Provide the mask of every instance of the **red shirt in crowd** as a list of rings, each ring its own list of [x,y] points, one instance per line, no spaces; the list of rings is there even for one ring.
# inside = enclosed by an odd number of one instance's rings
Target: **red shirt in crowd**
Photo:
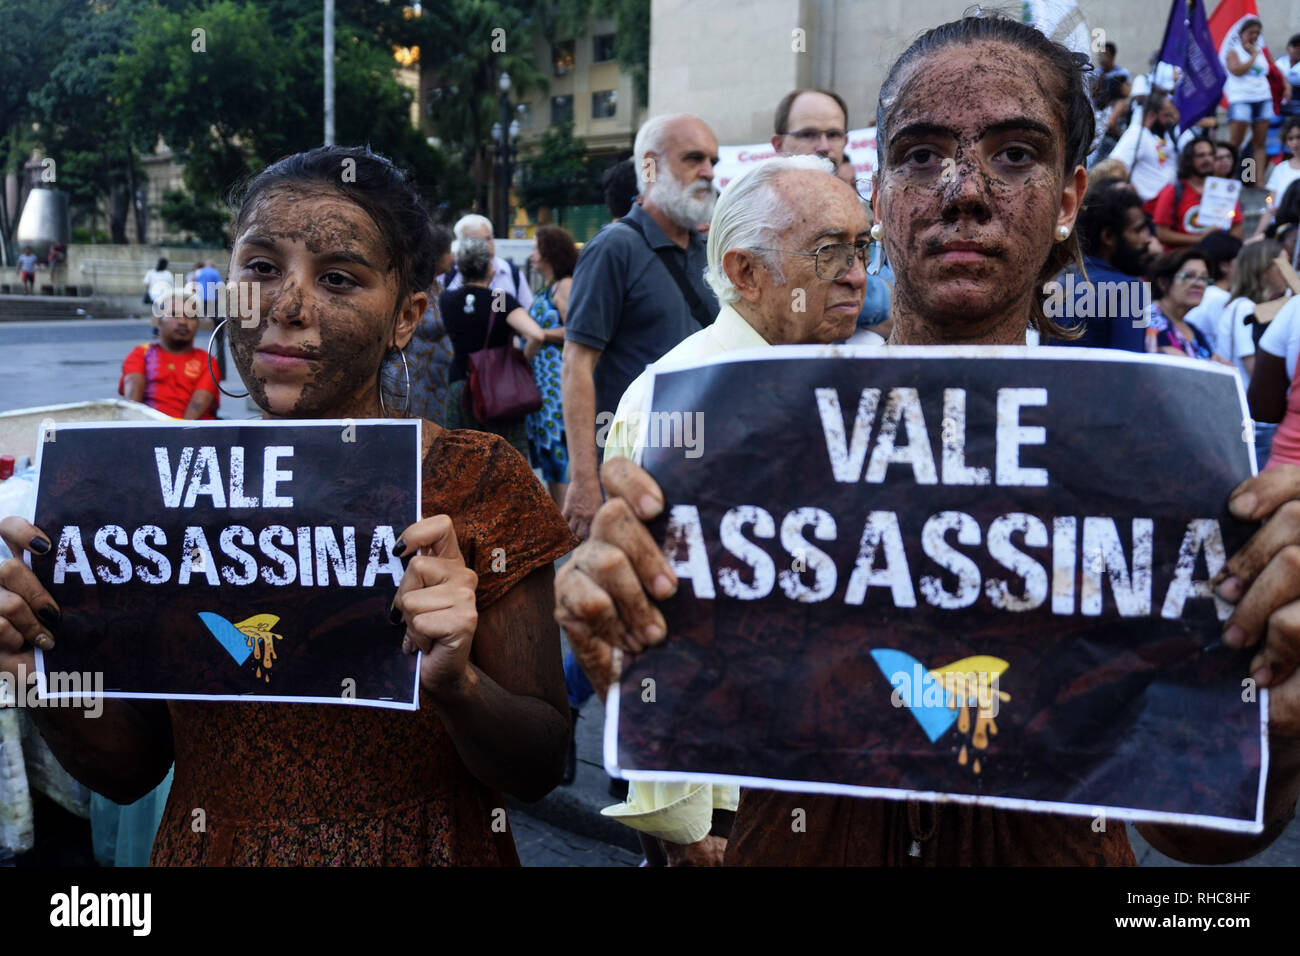
[[[1201,193],[1189,184],[1184,183],[1177,211],[1173,208],[1176,188],[1173,183],[1165,187],[1155,198],[1152,213],[1153,225],[1169,228],[1182,233],[1195,235],[1204,233],[1209,231],[1208,227],[1199,221]],[[1237,202],[1230,226],[1235,227],[1243,222],[1244,216],[1240,202]]]
[[[119,383],[119,394],[123,393],[126,374],[142,374],[145,380],[144,404],[173,418],[182,418],[194,392],[198,390],[209,391],[214,397],[214,403],[202,419],[214,419],[220,396],[213,374],[220,374],[214,366],[210,371],[206,351],[196,348],[182,354],[168,352],[157,343],[137,345],[123,362],[123,376]]]

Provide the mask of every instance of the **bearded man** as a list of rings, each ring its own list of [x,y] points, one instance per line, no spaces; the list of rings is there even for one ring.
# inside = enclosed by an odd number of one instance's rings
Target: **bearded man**
[[[710,220],[717,194],[712,181],[719,147],[715,135],[701,119],[686,113],[653,117],[640,128],[633,146],[640,200],[622,220],[603,229],[584,248],[574,272],[565,333],[562,374],[563,413],[570,458],[570,482],[562,512],[574,533],[584,538],[602,498],[598,474],[598,443],[628,385],[646,368],[687,337],[712,323],[720,306],[703,278],[707,261],[704,240],[696,227]]]

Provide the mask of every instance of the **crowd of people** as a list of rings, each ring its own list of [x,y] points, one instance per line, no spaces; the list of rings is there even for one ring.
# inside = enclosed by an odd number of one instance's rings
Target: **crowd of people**
[[[140,800],[176,769],[152,853],[153,864],[305,863],[516,864],[510,831],[492,826],[503,793],[536,800],[565,778],[575,707],[614,681],[614,659],[672,639],[654,602],[673,594],[677,577],[645,525],[663,509],[663,492],[630,458],[648,363],[784,344],[939,345],[1066,343],[1232,362],[1250,381],[1251,408],[1262,423],[1281,419],[1267,473],[1245,482],[1229,501],[1238,518],[1269,523],[1217,580],[1218,596],[1237,605],[1222,640],[1256,650],[1250,675],[1275,690],[1269,717],[1273,745],[1262,835],[1149,825],[1139,829],[1158,850],[1193,863],[1244,859],[1271,843],[1291,820],[1300,788],[1300,632],[1289,609],[1300,595],[1288,544],[1300,538],[1300,470],[1276,467],[1300,442],[1287,390],[1300,352],[1300,317],[1285,305],[1259,341],[1238,332],[1286,283],[1280,249],[1294,249],[1296,215],[1283,197],[1264,235],[1242,241],[1240,212],[1210,229],[1192,208],[1219,162],[1217,147],[1191,137],[1177,171],[1159,156],[1177,113],[1162,90],[1133,91],[1104,56],[1097,72],[1114,95],[1099,112],[1090,96],[1091,64],[1032,28],[1001,16],[971,15],[925,32],[890,67],[875,118],[881,150],[869,207],[843,174],[849,115],[840,95],[796,89],[776,106],[773,142],[780,155],[738,178],[720,198],[712,183],[719,143],[705,119],[685,114],[651,117],[637,133],[632,157],[605,180],[612,219],[580,252],[562,228],[539,230],[531,260],[545,286],[534,293],[515,265],[496,256],[488,221],[467,215],[449,233],[432,223],[409,179],[369,149],[323,147],[279,161],[245,186],[236,216],[229,279],[261,283],[261,313],[227,330],[238,375],[265,416],[299,418],[424,417],[422,520],[403,531],[396,552],[410,560],[388,620],[357,636],[422,651],[419,711],[109,699],[99,721],[58,709],[30,715],[70,775],[120,804]],[[1087,819],[964,805],[782,793],[699,782],[635,783],[609,814],[641,833],[647,862],[673,864],[1134,864],[1124,828],[1096,831]],[[0,569],[0,669],[33,668],[33,650],[58,640],[59,606],[20,559]],[[476,354],[523,341],[538,396],[527,413],[487,421]],[[1127,308],[1098,316],[1050,309],[1047,290],[1069,272],[1133,292]],[[12,515],[0,522],[10,552],[48,561],[48,531]],[[154,362],[179,362],[194,333],[173,320]],[[1123,161],[1127,139],[1140,159],[1119,175],[1090,178],[1086,162]],[[125,387],[150,400],[149,355],[126,374]],[[888,296],[887,321],[868,296],[874,283]],[[1117,139],[1111,158],[1092,150],[1099,133]],[[356,160],[356,182],[339,183],[340,160]],[[488,566],[498,546],[511,554],[505,574]],[[1144,114],[1112,123],[1129,96]],[[190,808],[206,808],[206,830],[191,829]],[[561,661],[559,621],[573,650]],[[792,810],[804,810],[806,828],[791,828]]]

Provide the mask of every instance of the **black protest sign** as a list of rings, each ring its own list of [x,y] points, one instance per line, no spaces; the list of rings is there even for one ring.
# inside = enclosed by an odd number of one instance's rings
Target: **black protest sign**
[[[103,673],[105,696],[261,700],[355,704],[413,709],[417,706],[416,657],[401,653],[402,627],[389,624],[388,613],[404,570],[392,551],[396,536],[419,517],[420,422],[327,422],[62,425],[44,434],[39,454],[35,521],[55,546],[31,565],[63,611],[54,649],[43,654],[42,669]]]
[[[1232,652],[1218,640],[1230,606],[1213,596],[1208,581],[1251,532],[1225,512],[1228,493],[1254,469],[1243,394],[1233,370],[1181,359],[1076,349],[897,348],[881,351],[790,347],[746,351],[689,368],[658,371],[639,426],[642,461],[665,492],[666,515],[651,527],[681,578],[678,593],[663,605],[670,638],[626,663],[609,720],[616,731],[609,762],[632,778],[689,779],[710,775],[763,787],[897,798],[913,794],[1016,808],[1259,830],[1266,748],[1265,698],[1246,679],[1250,652]],[[688,419],[706,440],[688,449],[676,440]]]

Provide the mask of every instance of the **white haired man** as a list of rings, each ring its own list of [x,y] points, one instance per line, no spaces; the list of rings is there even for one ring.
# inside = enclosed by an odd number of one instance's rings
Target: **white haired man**
[[[722,304],[714,324],[691,335],[662,357],[661,362],[691,362],[726,351],[780,344],[829,344],[850,337],[863,304],[869,226],[866,211],[855,190],[832,175],[833,160],[807,155],[771,159],[754,167],[732,183],[718,203],[709,232],[707,279]],[[728,823],[737,806],[738,788],[701,783],[631,783],[627,802],[604,812],[659,840],[670,865],[721,865]],[[620,401],[605,447],[605,459],[634,456],[637,412],[643,407],[650,376],[644,372],[635,379]],[[571,647],[603,699],[608,684],[610,646],[577,630],[569,634]]]
[[[705,122],[687,113],[653,117],[639,129],[634,145],[640,200],[619,223],[602,230],[585,247],[575,269],[565,333],[562,374],[563,413],[570,460],[570,482],[562,512],[576,536],[584,538],[603,499],[598,476],[598,435],[602,434],[628,384],[647,366],[691,334],[714,320],[718,303],[702,277],[706,261],[704,241],[695,227],[711,217],[717,194],[712,181],[718,150],[717,139]]]
[[[486,217],[476,214],[469,214],[460,218],[453,227],[454,238],[451,249],[453,257],[458,255],[461,241],[468,239],[480,239],[486,241],[493,256],[489,287],[507,292],[515,298],[523,309],[529,309],[533,300],[532,290],[514,263],[496,257],[492,223]],[[444,291],[451,291],[459,288],[464,281],[454,266],[444,282]]]

